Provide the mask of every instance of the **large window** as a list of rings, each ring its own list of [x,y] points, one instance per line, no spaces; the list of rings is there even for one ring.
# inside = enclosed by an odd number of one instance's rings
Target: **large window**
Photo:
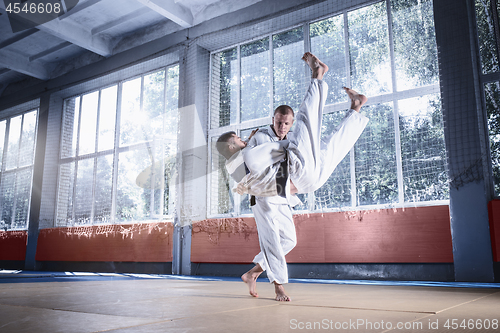
[[[176,156],[177,152],[178,65],[152,72],[102,89],[66,99],[64,103],[64,111],[59,169],[57,207],[57,226],[115,223],[134,221],[158,220],[172,214],[175,195]]]
[[[212,143],[224,132],[234,130],[243,138],[247,137],[253,128],[270,124],[272,112],[277,105],[286,104],[297,110],[309,81],[310,72],[300,57],[308,49],[329,65],[330,71],[325,77],[329,87],[323,123],[323,132],[328,133],[338,124],[348,107],[348,99],[341,86],[349,86],[368,95],[369,101],[362,111],[371,119],[368,126],[355,146],[334,172],[326,184],[316,192],[300,196],[304,204],[300,209],[315,211],[361,207],[401,206],[419,203],[442,203],[448,199],[448,187],[443,126],[440,98],[437,51],[435,39],[432,0],[390,0],[343,12],[322,20],[309,23],[224,50],[212,53],[211,74],[211,108],[210,139]],[[234,185],[224,167],[225,160],[212,148],[209,215],[231,214],[236,215],[249,213],[248,200],[229,191]]]
[[[494,186],[495,195],[500,196],[500,104],[500,78],[499,61],[500,57],[499,53],[500,39],[500,1],[496,0],[476,0],[475,3],[478,38],[479,53],[481,66],[480,80],[483,88],[489,132],[489,136]]]
[[[1,216],[0,225],[0,229],[4,230],[19,229],[27,229],[30,209],[31,194],[35,144],[38,110],[32,110],[23,114],[6,119],[0,120],[0,164],[1,168],[0,179],[0,210]]]

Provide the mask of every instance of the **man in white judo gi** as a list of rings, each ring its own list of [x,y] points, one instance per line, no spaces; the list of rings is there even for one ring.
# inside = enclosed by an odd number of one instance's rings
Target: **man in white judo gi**
[[[282,285],[288,282],[288,275],[285,255],[294,248],[296,241],[295,231],[290,204],[295,198],[294,193],[306,193],[314,191],[323,185],[336,167],[355,143],[368,122],[367,118],[359,114],[360,107],[366,102],[368,98],[344,87],[351,100],[351,109],[333,133],[321,140],[321,122],[328,86],[322,79],[328,70],[327,66],[309,52],[302,57],[312,70],[312,79],[308,90],[297,115],[296,127],[291,138],[286,137],[293,122],[293,111],[289,107],[281,106],[276,109],[272,127],[258,131],[247,143],[243,141],[233,132],[223,134],[219,140],[226,143],[219,151],[228,159],[226,166],[230,174],[239,182],[236,191],[241,194],[248,193],[256,196],[256,204],[252,206],[258,230],[261,251],[254,259],[255,266],[241,277],[247,283],[252,296],[257,297],[256,286],[257,277],[266,269],[269,280],[275,284],[276,301],[290,301]],[[286,126],[279,127],[276,123],[277,115],[285,120]]]

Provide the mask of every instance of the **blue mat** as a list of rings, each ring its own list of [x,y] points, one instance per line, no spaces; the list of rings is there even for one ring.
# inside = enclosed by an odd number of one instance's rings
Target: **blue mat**
[[[241,281],[239,277],[222,277],[200,276],[170,275],[146,274],[120,273],[100,273],[78,272],[43,272],[12,270],[0,270],[0,283],[21,283],[44,282],[66,282],[89,281],[137,280],[146,279],[166,279],[181,280],[204,281]],[[393,286],[413,286],[436,287],[467,288],[500,288],[500,283],[460,282],[419,281],[392,281],[370,280],[337,280],[315,279],[289,279],[289,283],[308,283],[331,284],[354,285]],[[259,282],[264,282],[269,281],[265,278],[259,278]]]

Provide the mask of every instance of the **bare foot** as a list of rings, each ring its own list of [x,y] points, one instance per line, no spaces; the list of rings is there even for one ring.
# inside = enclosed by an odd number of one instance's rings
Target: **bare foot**
[[[316,78],[320,80],[322,80],[324,75],[328,72],[329,69],[327,65],[320,61],[316,56],[309,52],[305,52],[302,58],[302,60],[303,60],[308,64],[312,71],[312,78]]]
[[[343,88],[346,92],[351,100],[351,109],[355,110],[355,111],[359,112],[362,105],[363,105],[367,102],[368,98],[364,95],[360,94],[350,88],[344,87]]]
[[[256,290],[256,282],[258,277],[263,271],[263,270],[259,264],[256,264],[253,268],[241,276],[241,279],[248,285],[249,289],[249,294],[254,297],[258,297],[258,294]]]
[[[291,299],[286,293],[283,286],[284,285],[278,284],[275,282],[274,281],[275,286],[275,290],[276,296],[275,300],[278,301],[282,301],[287,302],[291,301]]]

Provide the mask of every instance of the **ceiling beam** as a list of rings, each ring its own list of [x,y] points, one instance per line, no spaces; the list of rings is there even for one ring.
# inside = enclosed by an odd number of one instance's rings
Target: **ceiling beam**
[[[0,66],[5,67],[11,70],[25,74],[42,80],[46,80],[50,78],[49,72],[48,72],[46,67],[36,62],[30,62],[28,57],[21,55],[18,53],[4,49],[0,51]]]
[[[95,35],[110,29],[116,26],[126,23],[126,22],[136,18],[147,13],[151,11],[149,7],[143,7],[140,9],[132,12],[128,14],[111,21],[92,29],[91,32],[92,35]]]
[[[83,3],[79,2],[76,6],[64,14],[58,17],[59,20],[65,19],[66,18],[77,13],[78,12],[83,10],[91,6],[92,6],[101,1],[102,0],[89,0]],[[65,3],[64,6],[65,8]]]
[[[37,30],[39,29],[34,28],[23,31],[17,34],[13,37],[9,38],[6,40],[0,43],[0,49],[6,47],[19,41],[39,31]]]
[[[29,57],[28,60],[31,62],[50,54],[58,51],[72,45],[72,43],[68,42],[64,42],[60,44],[48,49],[44,51]]]
[[[176,3],[175,0],[136,0],[144,5],[178,24],[184,28],[189,28],[193,26],[193,15],[189,10],[182,6]]]
[[[81,26],[71,20],[59,20],[55,19],[44,24],[38,26],[38,29],[61,39],[67,41],[105,57],[112,55],[112,49],[108,41],[99,36],[92,36],[91,32],[85,29]]]
[[[1,69],[0,70],[0,75],[2,75],[11,71],[11,70],[7,68],[3,68]]]

